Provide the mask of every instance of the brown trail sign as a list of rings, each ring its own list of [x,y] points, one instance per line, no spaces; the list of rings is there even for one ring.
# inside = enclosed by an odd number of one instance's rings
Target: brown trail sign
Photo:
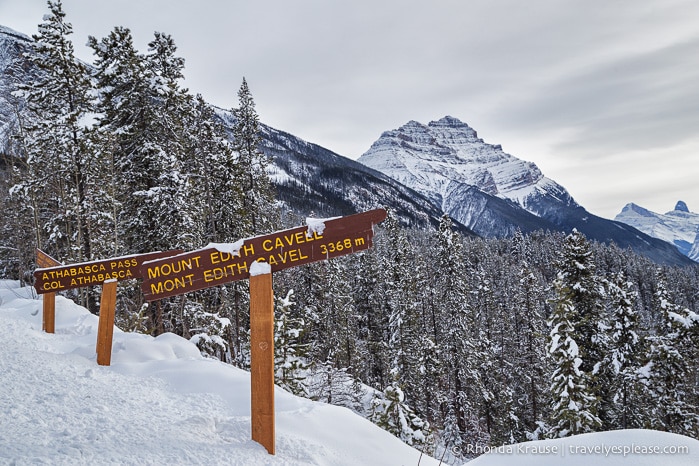
[[[47,268],[39,268],[34,271],[35,282],[34,286],[39,294],[52,292],[101,284],[110,279],[123,280],[141,278],[140,267],[143,262],[181,253],[181,250],[167,251],[132,255],[98,261],[67,265],[56,264]],[[39,264],[39,254],[37,254],[37,261]]]
[[[243,279],[250,278],[251,414],[252,439],[265,447],[269,454],[275,455],[274,375],[274,314],[272,282],[272,272],[344,255],[367,249],[372,245],[373,226],[386,218],[386,212],[383,208],[349,216],[313,222],[308,225],[247,239],[233,245],[213,247],[144,263],[141,269],[143,279],[142,290],[147,301],[152,301]]]
[[[143,279],[142,290],[146,300],[152,301],[248,278],[252,262],[267,262],[273,272],[332,258],[368,249],[372,244],[373,226],[386,218],[386,210],[378,209],[358,214],[326,220],[318,223],[247,239],[235,244],[231,251],[211,247],[144,263],[141,269]]]

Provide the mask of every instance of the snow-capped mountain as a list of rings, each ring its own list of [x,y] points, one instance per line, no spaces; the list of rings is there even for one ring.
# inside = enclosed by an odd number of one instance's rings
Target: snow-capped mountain
[[[448,116],[425,125],[412,120],[398,129],[385,132],[358,161],[425,193],[446,211],[457,187],[463,185],[474,186],[484,193],[513,202],[536,215],[540,215],[537,200],[542,197],[551,196],[568,206],[577,205],[564,188],[542,174],[535,164],[521,160],[504,152],[500,145],[489,145],[477,136],[477,132],[466,124],[455,118]]]
[[[656,213],[632,203],[627,204],[615,218],[615,220],[628,224],[649,235],[675,245],[680,252],[695,261],[699,262],[699,213],[690,212],[685,202],[679,200],[673,210],[662,214]]]
[[[428,196],[436,206],[479,233],[487,236],[511,234],[515,227],[526,230],[552,227],[545,222],[546,209],[544,199],[569,207],[577,207],[576,203],[563,187],[543,175],[535,164],[518,159],[504,152],[500,145],[491,145],[484,142],[471,127],[455,118],[448,116],[425,125],[412,120],[398,129],[384,132],[368,151],[359,158],[359,162],[375,169]],[[514,222],[502,222],[498,231],[487,231],[487,226],[482,224],[481,209],[473,209],[473,197],[489,199],[491,203],[497,203],[496,199],[507,201],[501,206],[517,214],[511,214]],[[538,218],[529,218],[528,213]]]
[[[358,161],[387,175],[425,195],[439,208],[481,236],[509,236],[517,229],[527,232],[536,230],[569,231],[576,228],[591,239],[607,243],[613,242],[623,248],[629,247],[658,261],[677,263],[676,251],[657,240],[625,224],[601,218],[591,214],[576,202],[563,186],[546,177],[534,163],[524,161],[504,152],[501,146],[488,144],[481,139],[473,128],[453,117],[448,116],[427,124],[411,121],[399,128],[385,132]]]

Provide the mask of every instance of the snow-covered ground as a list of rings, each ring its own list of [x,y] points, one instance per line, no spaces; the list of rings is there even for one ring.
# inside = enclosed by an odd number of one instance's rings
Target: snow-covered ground
[[[70,301],[56,296],[56,334],[47,334],[41,331],[41,300],[33,297],[32,288],[19,288],[17,282],[0,281],[0,465],[98,465],[105,464],[150,465],[200,464],[215,465],[415,465],[437,465],[438,461],[427,457],[349,410],[296,397],[280,389],[276,390],[276,455],[270,456],[263,447],[251,440],[249,373],[211,359],[204,359],[192,343],[172,334],[153,337],[115,330],[111,367],[97,366],[95,352],[98,318]]]
[[[98,318],[59,295],[56,300],[56,334],[47,334],[41,331],[41,302],[29,288],[19,288],[18,282],[0,281],[0,465],[100,465],[104,464],[147,465],[205,464],[210,465],[438,465],[439,461],[425,456],[347,409],[298,398],[282,390],[276,390],[276,455],[272,456],[250,438],[250,384],[249,373],[201,356],[193,343],[168,333],[157,338],[115,330],[111,367],[97,366],[95,351]],[[510,446],[478,458],[469,465],[633,465],[699,466],[699,440],[658,432],[632,430],[596,434]]]

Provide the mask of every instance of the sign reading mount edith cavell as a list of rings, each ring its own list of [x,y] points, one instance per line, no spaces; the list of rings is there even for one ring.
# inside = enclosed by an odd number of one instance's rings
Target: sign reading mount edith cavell
[[[368,249],[372,244],[373,226],[386,218],[386,211],[382,208],[353,215],[323,220],[309,220],[307,225],[247,239],[230,244],[210,245],[203,249],[146,262],[141,265],[142,291],[147,302],[249,278],[252,262],[263,262],[269,264],[272,272],[332,258]]]

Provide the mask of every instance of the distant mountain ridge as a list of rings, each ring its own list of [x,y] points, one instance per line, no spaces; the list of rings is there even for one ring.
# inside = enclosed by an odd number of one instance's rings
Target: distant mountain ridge
[[[524,232],[543,230],[570,232],[574,228],[593,240],[616,244],[622,248],[630,248],[659,262],[681,264],[689,263],[680,257],[671,246],[623,223],[600,218],[588,212],[574,200],[564,187],[545,176],[534,163],[524,161],[504,152],[501,146],[485,143],[470,126],[451,116],[427,124],[411,121],[397,129],[384,132],[358,161],[387,175],[425,195],[439,208],[481,236],[492,237],[510,236],[518,229]]]
[[[620,213],[616,215],[615,220],[628,224],[649,235],[672,244],[682,253],[694,261],[699,262],[699,213],[690,212],[685,202],[679,200],[673,210],[662,214],[656,213],[632,203],[625,205]]]
[[[484,193],[514,202],[537,215],[536,206],[529,203],[530,199],[551,190],[563,195],[568,206],[575,204],[564,188],[544,176],[535,164],[518,159],[504,152],[500,145],[491,145],[484,142],[470,126],[451,116],[447,116],[426,126],[413,120],[396,130],[386,131],[359,160],[367,166],[380,167],[383,172],[390,171],[393,177],[402,181],[406,184],[424,189],[437,201],[446,202],[454,183],[462,183],[475,186]],[[392,157],[383,157],[388,152]]]
[[[476,131],[451,116],[428,125],[412,122],[397,130],[385,132],[358,162],[287,133],[262,124],[262,149],[271,159],[270,175],[285,206],[286,215],[324,217],[349,214],[378,207],[387,207],[395,211],[404,225],[421,228],[434,227],[444,212],[453,217],[456,228],[464,234],[491,237],[509,236],[519,229],[524,233],[541,230],[570,232],[574,227],[591,239],[630,248],[660,263],[683,265],[691,262],[670,245],[645,234],[625,224],[596,217],[577,204],[563,187],[544,176],[534,163],[523,161],[504,153],[500,146],[487,144],[477,137]],[[33,39],[0,25],[0,153],[9,151],[10,138],[23,102],[12,94],[18,83],[31,80],[36,72],[24,56]],[[218,109],[217,113],[229,130],[234,120],[230,111]],[[409,166],[403,179],[397,172]]]
[[[424,193],[436,206],[484,236],[507,236],[517,228],[527,231],[554,227],[542,218],[534,199],[550,191],[555,193],[568,206],[577,205],[563,188],[544,176],[535,164],[523,161],[503,152],[501,146],[488,144],[478,137],[476,131],[456,118],[448,116],[425,125],[413,120],[397,129],[385,132],[358,161]],[[480,216],[482,210],[474,207],[482,204],[484,199],[491,206],[499,206],[504,221],[488,231]]]

